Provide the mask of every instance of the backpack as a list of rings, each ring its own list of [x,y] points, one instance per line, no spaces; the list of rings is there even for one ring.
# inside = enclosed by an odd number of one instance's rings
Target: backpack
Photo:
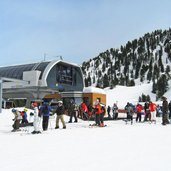
[[[24,117],[24,113],[26,112],[22,111],[20,113],[22,117]]]
[[[105,114],[106,112],[106,110],[104,106],[101,107],[101,112]]]
[[[49,111],[48,106],[46,104],[42,109],[42,113],[45,114],[47,114]]]
[[[77,111],[78,109],[78,107],[75,103],[74,105],[74,111]]]

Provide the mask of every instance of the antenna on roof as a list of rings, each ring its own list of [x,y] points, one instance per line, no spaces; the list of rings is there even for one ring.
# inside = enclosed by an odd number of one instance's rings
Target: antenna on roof
[[[63,60],[62,55],[56,55],[58,56],[54,56],[60,58],[60,60]]]
[[[63,60],[63,59],[62,55],[57,55],[52,57],[60,58],[58,59],[62,60]],[[46,54],[48,53],[44,53],[43,57],[44,57],[43,61],[46,61],[47,56],[50,56]]]
[[[46,61],[46,58],[47,54],[45,52],[44,54],[44,61]]]

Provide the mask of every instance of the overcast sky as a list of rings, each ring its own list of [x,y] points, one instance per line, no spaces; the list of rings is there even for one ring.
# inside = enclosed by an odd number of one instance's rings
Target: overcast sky
[[[118,48],[122,45],[125,45],[127,41],[143,36],[146,32],[151,32],[157,29],[169,29],[171,22],[171,0],[0,0],[0,66],[19,64],[41,61],[46,57],[46,60],[58,59],[61,55],[65,61],[72,62],[79,64],[89,59],[97,56],[98,54],[111,48]]]

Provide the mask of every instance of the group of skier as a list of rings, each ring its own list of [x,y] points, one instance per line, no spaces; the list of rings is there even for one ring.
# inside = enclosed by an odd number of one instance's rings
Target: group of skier
[[[169,119],[171,119],[171,102],[169,103],[168,104],[167,98],[163,96],[162,98],[163,104],[162,102],[162,106],[158,105],[151,101],[149,102],[145,102],[144,106],[143,106],[139,103],[135,106],[128,102],[125,108],[127,115],[126,124],[129,121],[131,121],[131,124],[133,124],[133,114],[136,113],[136,122],[142,122],[142,115],[144,115],[144,119],[143,122],[149,121],[147,122],[151,123],[155,123],[156,125],[156,117],[158,116],[162,116],[162,125],[170,124]]]
[[[56,124],[55,129],[58,129],[59,127],[59,123],[60,119],[63,125],[63,129],[67,128],[66,127],[66,126],[63,115],[64,115],[65,111],[64,109],[63,102],[62,101],[58,101],[56,110],[54,109],[50,106],[48,102],[45,101],[40,107],[39,104],[40,103],[34,102],[31,104],[31,106],[33,110],[33,114],[31,111],[30,116],[34,117],[33,123],[34,131],[33,130],[32,134],[37,134],[41,133],[40,129],[41,117],[42,119],[42,127],[43,131],[46,131],[48,129],[49,121],[49,117],[54,114],[56,114],[57,115],[56,120]],[[20,111],[16,109],[14,109],[13,107],[12,112],[14,115],[15,116],[13,120],[14,120],[13,129],[12,131],[14,132],[16,131],[20,131],[20,123],[22,119],[22,116]]]
[[[160,106],[152,102],[145,102],[144,106],[142,106],[139,102],[136,106],[128,102],[125,107],[124,109],[127,115],[126,122],[127,124],[129,120],[133,125],[133,116],[136,112],[136,117],[135,121],[138,122],[142,122],[142,116],[144,113],[144,118],[143,122],[147,121],[151,123],[156,123],[156,116],[162,116],[162,125],[165,125],[169,123],[169,118],[171,118],[171,101],[169,104],[166,97],[162,97],[163,104]],[[64,118],[64,114],[66,114],[66,109],[63,104],[63,100],[59,100],[55,109],[53,107],[49,105],[49,102],[44,101],[40,107],[39,103],[35,102],[31,103],[31,106],[34,112],[29,115],[33,115],[34,119],[33,124],[34,130],[31,134],[37,134],[41,133],[40,129],[40,125],[41,119],[42,117],[42,128],[44,132],[48,129],[49,119],[50,116],[56,114],[56,124],[55,129],[59,129],[59,121],[61,121],[64,130],[65,128],[66,130],[66,124]],[[94,118],[95,122],[94,126],[104,127],[104,117],[106,112],[106,108],[105,105],[101,104],[99,100],[100,99],[97,99],[94,104],[94,106],[87,106],[85,102],[82,102],[78,107],[76,104],[72,99],[69,104],[67,109],[67,113],[70,117],[69,121],[67,122],[71,123],[72,121],[73,116],[74,118],[74,122],[78,122],[77,117],[79,117],[82,119],[87,120],[93,118]],[[24,110],[20,112],[20,111],[14,108],[11,110],[15,117],[14,118],[13,130],[11,131],[18,131],[21,123],[24,124],[28,124],[27,115],[28,108],[24,108]],[[118,107],[116,103],[114,103],[112,108],[109,106],[108,105],[107,110],[108,118],[116,120],[118,117]],[[113,114],[111,118],[111,108]]]
[[[171,119],[171,100],[168,104],[167,98],[163,96],[162,98],[161,98],[163,102],[161,106],[156,104],[155,103],[151,101],[149,102],[145,102],[144,105],[143,105],[139,103],[136,106],[129,102],[128,101],[124,109],[126,111],[123,111],[127,114],[126,119],[123,120],[126,121],[127,124],[129,120],[133,125],[133,117],[135,113],[136,115],[135,121],[138,122],[144,122],[148,121],[150,123],[156,123],[156,117],[158,116],[162,116],[162,125],[170,124],[169,119]],[[115,104],[114,102],[113,107],[108,106],[107,109],[108,118],[117,119],[118,115],[118,108],[116,102]],[[112,117],[111,115],[111,110],[113,115]],[[144,116],[144,118],[142,121],[142,116]]]
[[[74,118],[74,122],[78,122],[78,117],[79,117],[84,120],[87,120],[94,116],[95,120],[95,124],[92,125],[103,127],[104,125],[104,116],[106,112],[105,105],[101,104],[98,99],[95,102],[94,106],[92,107],[86,105],[86,103],[82,102],[79,106],[75,103],[73,99],[71,99],[66,109],[63,104],[63,101],[61,100],[57,102],[57,106],[51,106],[50,107],[49,102],[44,101],[41,106],[38,102],[35,102],[31,103],[31,107],[34,111],[29,114],[34,117],[33,121],[33,125],[34,129],[32,133],[33,134],[37,134],[41,133],[40,128],[41,118],[42,120],[42,128],[44,132],[48,129],[49,121],[50,116],[56,114],[56,124],[55,129],[59,129],[59,121],[61,121],[64,130],[65,128],[66,130],[66,124],[64,118],[64,114],[66,114],[70,117],[68,123],[72,123],[72,119]],[[13,129],[12,131],[19,131],[20,129],[21,123],[25,124],[25,126],[27,126],[28,120],[26,119],[27,114],[27,110],[25,107],[23,112],[21,112],[17,109],[13,108],[11,111],[15,116],[13,120],[14,120]],[[21,113],[25,113],[24,115]]]
[[[108,118],[111,119],[111,118],[115,120],[118,118],[118,107],[116,103],[114,103],[112,108],[108,105],[107,110]],[[112,116],[111,116],[110,112],[111,112],[112,109]]]

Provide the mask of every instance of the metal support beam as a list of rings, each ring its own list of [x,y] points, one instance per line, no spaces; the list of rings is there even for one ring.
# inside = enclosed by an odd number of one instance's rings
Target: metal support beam
[[[2,113],[2,79],[0,79],[0,113]]]

